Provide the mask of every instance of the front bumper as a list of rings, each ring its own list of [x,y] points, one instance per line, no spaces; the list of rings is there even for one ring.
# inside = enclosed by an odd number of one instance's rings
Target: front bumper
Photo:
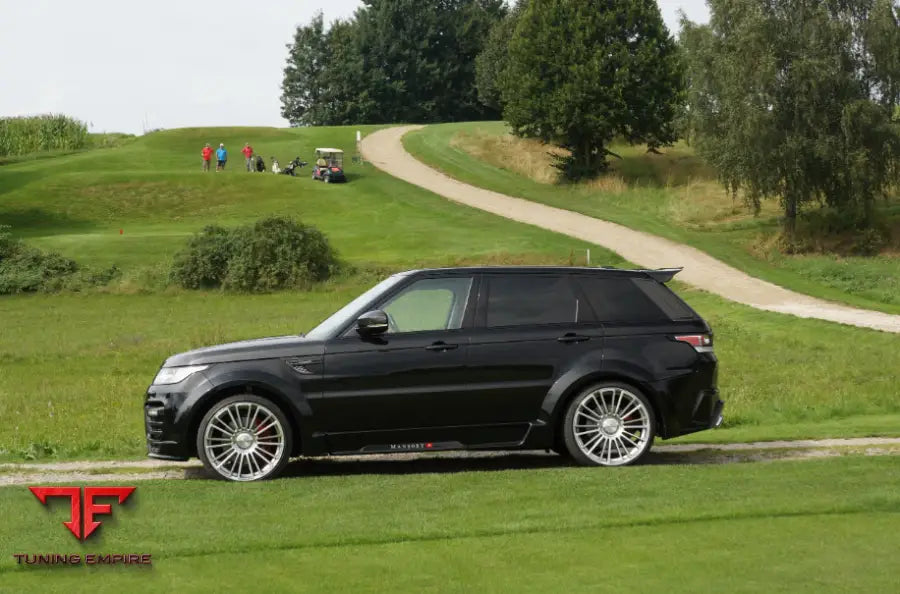
[[[150,386],[146,394],[144,405],[144,418],[148,457],[169,460],[186,460],[195,454],[194,450],[195,446],[189,438],[191,417],[186,413],[190,408],[189,404],[210,390],[212,386],[202,373],[198,372],[178,384],[162,386]]]

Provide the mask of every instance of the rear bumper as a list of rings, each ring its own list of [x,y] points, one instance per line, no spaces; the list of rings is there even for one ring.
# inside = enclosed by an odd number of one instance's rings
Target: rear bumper
[[[718,389],[712,388],[700,392],[694,401],[692,414],[687,419],[683,419],[677,428],[673,426],[668,437],[674,437],[720,427],[723,421],[724,402],[719,397]]]

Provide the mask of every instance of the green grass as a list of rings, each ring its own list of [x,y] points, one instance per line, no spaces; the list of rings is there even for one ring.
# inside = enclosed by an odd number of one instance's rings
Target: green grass
[[[419,263],[448,264],[455,258],[501,258],[513,253],[525,258],[544,257],[566,260],[572,249],[586,247],[585,243],[522,226],[516,235],[500,233],[507,223],[499,218],[487,218],[475,209],[464,209],[387,176],[371,166],[350,163],[355,128],[318,129],[189,129],[151,134],[116,149],[106,149],[65,156],[53,160],[4,166],[0,178],[0,223],[11,225],[13,233],[44,249],[55,250],[82,263],[103,266],[118,264],[131,284],[166,265],[188,236],[210,222],[236,224],[255,220],[269,214],[290,215],[324,229],[345,258],[356,264],[402,266]],[[239,149],[249,139],[267,160],[276,154],[283,165],[297,154],[309,160],[315,146],[335,144],[347,150],[348,185],[327,185],[309,180],[306,171],[299,178],[245,173]],[[201,174],[199,152],[205,139],[214,142],[221,140],[232,150],[227,171]],[[441,241],[422,241],[422,237],[439,237]]]
[[[162,360],[174,352],[225,341],[304,331],[377,280],[380,270],[463,263],[566,263],[572,251],[590,247],[594,258],[605,264],[624,264],[616,255],[588,244],[451,203],[362,165],[348,164],[348,185],[325,185],[306,178],[252,174],[237,170],[205,174],[199,172],[199,147],[205,142],[227,141],[233,152],[249,139],[264,156],[309,155],[314,147],[352,140],[355,129],[191,129],[152,134],[117,147],[0,168],[0,223],[10,223],[27,241],[94,265],[119,264],[125,279],[100,293],[0,297],[0,460],[135,457],[143,456],[142,395]],[[720,387],[727,403],[725,428],[688,438],[705,441],[898,434],[900,349],[895,335],[757,311],[675,284],[679,291],[714,327],[721,364]],[[313,291],[252,295],[181,291],[161,286],[172,255],[189,235],[209,223],[243,223],[270,214],[292,214],[325,231],[343,258],[358,266],[363,273],[338,279]]]
[[[506,169],[495,165],[501,158],[495,152],[479,159],[468,152],[474,149],[490,151],[496,138],[508,132],[504,123],[494,122],[432,125],[404,136],[404,145],[416,157],[456,178],[478,186],[608,220],[694,246],[750,274],[800,292],[830,300],[891,313],[900,313],[900,258],[885,256],[872,258],[813,255],[785,256],[772,247],[772,239],[778,230],[777,206],[769,203],[760,218],[751,216],[738,202],[736,206],[689,148],[681,145],[666,150],[666,156],[645,155],[642,147],[612,147],[625,159],[613,161],[615,183],[568,185],[541,183],[522,174],[532,168],[547,167],[543,149],[531,147],[532,155],[521,155],[522,162],[508,162]],[[900,216],[900,205],[893,203],[884,207],[885,216],[896,226]],[[538,171],[527,175],[546,181],[549,175]]]
[[[62,501],[44,509],[24,487],[0,488],[0,505],[6,512],[0,534],[0,590],[14,592],[86,589],[103,592],[213,589],[227,583],[232,588],[274,591],[620,592],[624,589],[684,592],[711,591],[758,592],[893,591],[897,588],[896,551],[900,541],[900,485],[894,457],[844,457],[837,459],[749,464],[645,466],[612,470],[547,467],[536,461],[470,462],[471,472],[454,472],[456,465],[391,463],[299,465],[292,470],[305,476],[243,486],[209,481],[142,481],[126,506],[113,505],[113,513],[89,542],[79,545],[61,524],[69,515]],[[152,553],[153,568],[117,567],[44,569],[16,566],[12,553]]]
[[[158,366],[167,355],[203,345],[259,336],[291,334],[305,331],[366,287],[357,280],[330,284],[315,292],[260,295],[179,292],[139,295],[102,294],[39,296],[0,299],[0,318],[4,319],[0,349],[0,460],[131,457],[143,456],[142,395]],[[727,403],[725,429],[691,436],[693,441],[716,441],[900,434],[900,401],[897,397],[900,356],[896,336],[814,320],[794,319],[725,302],[704,292],[681,289],[690,304],[708,318],[716,333],[716,350],[720,360],[720,388]]]

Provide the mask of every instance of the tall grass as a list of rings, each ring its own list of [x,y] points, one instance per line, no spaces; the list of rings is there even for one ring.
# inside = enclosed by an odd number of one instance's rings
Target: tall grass
[[[83,122],[61,114],[45,114],[36,116],[0,118],[0,157],[58,150],[70,150],[84,148],[88,141],[87,125]]]

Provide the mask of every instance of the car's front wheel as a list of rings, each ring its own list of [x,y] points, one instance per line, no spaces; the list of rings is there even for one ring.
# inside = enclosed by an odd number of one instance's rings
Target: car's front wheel
[[[268,399],[250,394],[230,396],[215,404],[201,420],[196,439],[198,455],[207,471],[219,478],[235,481],[251,481],[271,478],[280,473],[288,462],[292,450],[293,440],[291,426],[281,409]]]
[[[578,464],[589,466],[620,466],[634,463],[644,456],[652,445],[656,422],[653,409],[648,399],[637,389],[622,383],[602,383],[594,386],[578,394],[568,405],[563,428],[565,447]]]

